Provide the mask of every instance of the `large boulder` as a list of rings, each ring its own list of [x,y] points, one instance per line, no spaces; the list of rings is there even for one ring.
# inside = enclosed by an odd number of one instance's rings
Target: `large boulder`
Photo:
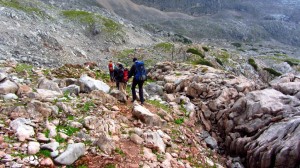
[[[106,93],[108,93],[110,89],[110,87],[105,83],[101,81],[97,80],[94,79],[90,77],[85,74],[86,75],[82,75],[79,80],[80,86],[80,90],[83,92],[88,93],[94,90],[101,90],[105,92]]]
[[[150,126],[162,126],[166,124],[166,121],[162,119],[157,115],[152,113],[146,108],[136,103],[134,104],[133,113],[132,111],[133,116],[137,118],[146,124]]]

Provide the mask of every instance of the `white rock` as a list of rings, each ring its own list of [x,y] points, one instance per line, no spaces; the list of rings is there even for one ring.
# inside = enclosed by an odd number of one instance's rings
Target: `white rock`
[[[40,150],[40,143],[31,141],[30,143],[29,141],[28,148],[28,154],[33,155],[39,152]]]
[[[16,94],[12,93],[9,93],[7,94],[3,96],[2,96],[4,100],[7,100],[18,99],[18,96]]]
[[[15,131],[17,136],[20,142],[21,141],[25,141],[25,139],[29,138],[35,134],[33,127],[28,125],[29,124],[31,124],[31,121],[24,118],[18,118],[16,119],[10,123],[10,128],[11,128]]]
[[[64,152],[59,156],[55,159],[55,163],[56,162],[60,164],[66,165],[70,165],[74,163],[80,156],[84,155],[85,151],[85,145],[82,143],[78,143],[76,144],[69,144],[65,152]]]
[[[79,82],[81,82],[83,84],[83,88],[80,88],[81,91],[90,92],[94,90],[101,90],[105,92],[106,93],[108,93],[110,89],[110,87],[105,83],[101,81],[97,80],[94,79],[90,77],[85,74],[80,77]]]

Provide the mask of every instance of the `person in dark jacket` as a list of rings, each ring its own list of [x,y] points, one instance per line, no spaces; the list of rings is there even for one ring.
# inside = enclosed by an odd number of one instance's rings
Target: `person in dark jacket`
[[[122,82],[123,77],[121,73],[121,69],[123,69],[123,66],[119,61],[114,68],[114,77],[116,84],[117,89],[120,90],[120,82]]]
[[[133,58],[133,62],[134,62],[129,72],[129,77],[130,79],[133,75],[132,87],[131,85],[132,95],[132,101],[133,103],[136,99],[137,98],[135,89],[136,87],[137,84],[139,88],[139,95],[142,106],[144,104],[143,89],[143,87],[144,81],[142,81],[135,79],[136,72],[136,68],[135,63],[137,60],[137,58]]]

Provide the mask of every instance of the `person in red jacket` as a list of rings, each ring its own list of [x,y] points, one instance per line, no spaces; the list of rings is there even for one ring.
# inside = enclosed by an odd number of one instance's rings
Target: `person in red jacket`
[[[110,77],[111,82],[114,82],[115,81],[114,76],[114,65],[112,61],[113,60],[110,60],[108,66]]]

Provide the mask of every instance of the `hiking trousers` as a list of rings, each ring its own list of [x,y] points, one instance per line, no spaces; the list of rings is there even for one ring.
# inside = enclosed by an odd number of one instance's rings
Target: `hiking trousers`
[[[132,97],[133,101],[137,99],[135,88],[136,88],[136,85],[138,85],[139,89],[139,95],[141,103],[145,102],[144,101],[143,92],[143,85],[144,81],[140,81],[133,79],[132,85],[131,87],[132,93]]]

